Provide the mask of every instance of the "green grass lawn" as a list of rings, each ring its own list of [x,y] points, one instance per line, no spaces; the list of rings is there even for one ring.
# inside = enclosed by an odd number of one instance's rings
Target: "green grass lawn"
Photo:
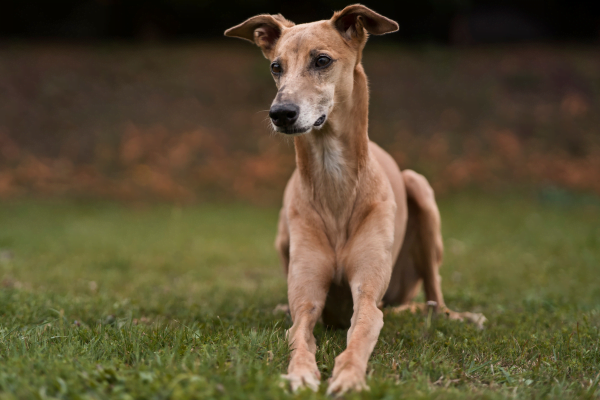
[[[291,322],[286,315],[271,313],[276,304],[286,302],[286,284],[273,247],[277,209],[235,205],[199,205],[180,208],[165,205],[123,206],[111,203],[45,202],[0,202],[0,399],[45,398],[130,398],[149,399],[174,398],[286,398],[290,392],[279,376],[287,370],[288,352],[284,334]],[[369,393],[351,394],[345,398],[419,399],[424,398],[597,398],[600,374],[600,206],[579,202],[560,205],[513,197],[462,195],[440,201],[446,247],[445,263],[441,271],[446,302],[452,309],[484,312],[489,321],[484,331],[456,322],[407,314],[388,315],[368,368]],[[328,330],[318,325],[315,331],[319,346],[317,360],[324,379],[319,393],[300,392],[298,398],[323,398],[335,356],[345,348],[345,332]]]

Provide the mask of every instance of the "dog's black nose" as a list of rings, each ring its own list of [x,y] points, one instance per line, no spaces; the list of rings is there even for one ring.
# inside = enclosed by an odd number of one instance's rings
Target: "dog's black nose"
[[[289,127],[295,123],[298,117],[299,113],[299,106],[292,104],[279,104],[271,107],[269,115],[274,124],[278,127],[283,127],[281,128]]]

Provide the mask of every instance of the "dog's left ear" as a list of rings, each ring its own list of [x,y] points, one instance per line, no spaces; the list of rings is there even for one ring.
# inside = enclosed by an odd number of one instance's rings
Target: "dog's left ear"
[[[264,14],[253,17],[236,26],[225,31],[225,36],[242,38],[251,41],[261,48],[266,58],[270,59],[274,48],[284,29],[294,26],[294,23],[286,19],[280,14],[275,15]]]
[[[341,11],[335,12],[331,20],[335,28],[341,33],[343,37],[350,40],[357,39],[362,42],[366,36],[364,30],[370,34],[381,35],[397,31],[399,27],[398,23],[381,15],[366,7],[358,4],[348,6]]]

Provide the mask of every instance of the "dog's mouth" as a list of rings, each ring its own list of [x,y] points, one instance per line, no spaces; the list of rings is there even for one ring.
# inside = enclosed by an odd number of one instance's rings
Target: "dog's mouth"
[[[306,133],[310,130],[310,126],[309,128],[299,128],[291,127],[289,128],[277,128],[278,131],[284,134],[289,135],[298,135]]]
[[[279,127],[275,126],[275,130],[286,135],[294,136],[297,135],[301,135],[309,132],[313,127],[317,128],[322,126],[325,122],[328,117],[324,114],[318,118],[312,126],[304,127]]]
[[[325,114],[321,116],[320,116],[313,125],[315,127],[319,127],[324,124],[324,123],[326,120],[326,116]]]

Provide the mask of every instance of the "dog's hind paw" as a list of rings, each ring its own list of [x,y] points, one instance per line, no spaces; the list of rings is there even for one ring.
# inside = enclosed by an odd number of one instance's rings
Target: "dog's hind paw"
[[[289,305],[287,304],[279,304],[274,308],[273,313],[273,314],[284,313],[290,313]]]
[[[437,308],[437,302],[430,302],[424,303],[411,303],[391,308],[389,312],[398,313],[408,311],[412,313],[421,313],[425,315],[431,310],[435,313],[441,313],[449,319],[467,322],[474,324],[479,329],[484,329],[484,325],[487,319],[482,313],[460,312],[455,312],[444,306]]]
[[[479,329],[484,330],[484,325],[487,319],[484,315],[480,313],[462,312],[457,312],[450,310],[447,307],[444,311],[444,313],[449,319],[454,320],[464,321],[472,323]]]

